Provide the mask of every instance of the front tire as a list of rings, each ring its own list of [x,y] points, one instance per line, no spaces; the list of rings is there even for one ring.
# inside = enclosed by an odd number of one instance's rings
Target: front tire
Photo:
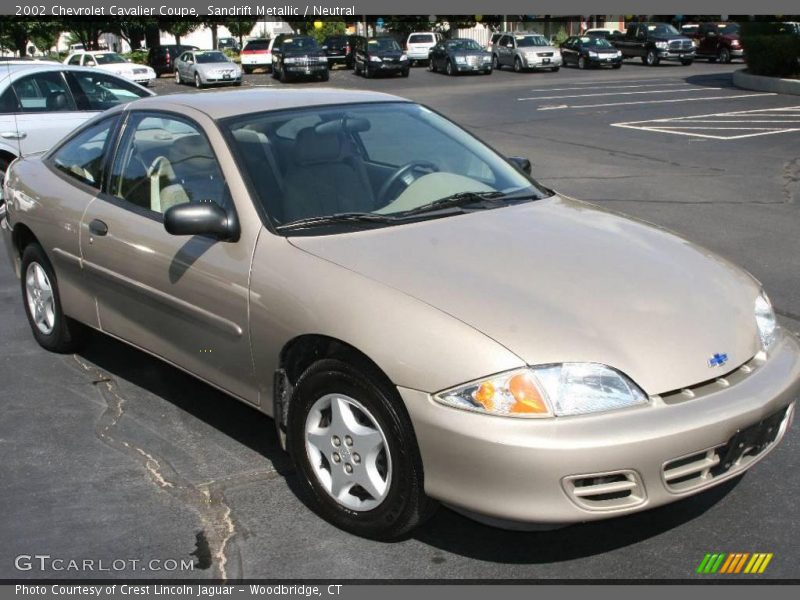
[[[449,76],[453,76],[457,74],[454,67],[452,61],[448,60],[445,67],[446,74]]]
[[[693,64],[693,60],[691,59],[687,59],[689,60],[681,60],[681,64],[684,66],[689,66]]]
[[[577,65],[580,70],[585,70],[587,66],[587,64],[586,60],[584,56],[580,56],[578,60]]]
[[[340,528],[360,536],[383,540],[397,539],[414,529],[432,514],[437,505],[424,494],[422,464],[411,422],[396,391],[376,373],[365,367],[362,371],[339,359],[325,359],[315,363],[303,373],[296,384],[288,415],[288,446],[299,473],[301,486],[310,498],[314,510],[324,518]]]
[[[44,251],[37,243],[31,243],[24,249],[21,264],[21,286],[25,310],[34,337],[39,345],[50,351],[60,353],[70,353],[78,348],[84,337],[85,329],[81,324],[66,317],[62,309],[56,276],[51,264]]]
[[[516,57],[514,63],[514,71],[520,74],[523,70],[523,68],[521,60],[519,57]]]
[[[502,67],[499,62],[499,60],[498,55],[494,54],[493,53],[492,60],[492,66],[493,70],[500,70]]]
[[[199,89],[203,89],[203,85],[201,80],[199,74],[196,73],[194,77],[194,83],[196,88]]]
[[[660,60],[654,50],[649,50],[645,58],[645,64],[649,66],[658,66]]]

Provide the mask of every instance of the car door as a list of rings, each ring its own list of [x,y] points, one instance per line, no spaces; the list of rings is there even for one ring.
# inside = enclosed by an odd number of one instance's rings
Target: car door
[[[510,36],[505,35],[500,38],[498,46],[498,64],[502,66],[511,64],[509,59],[511,52],[509,46],[512,44]]]
[[[576,38],[568,38],[562,45],[560,49],[562,55],[562,59],[565,65],[571,64],[575,62],[576,58],[575,52],[576,52]]]
[[[72,130],[89,118],[93,114],[80,111],[61,71],[49,70],[34,73],[16,78],[3,94],[4,113],[0,117],[0,145],[10,147],[15,155],[23,155],[47,150]]]
[[[433,66],[437,68],[442,64],[445,52],[443,44],[439,43],[432,47],[430,51],[430,59]]]
[[[224,142],[212,121],[199,112],[190,116],[146,111],[133,111],[127,119],[103,191],[88,208],[81,223],[81,248],[86,275],[95,296],[100,327],[106,332],[145,349],[248,401],[259,402],[251,358],[248,319],[248,298],[250,262],[261,225],[250,204],[244,207],[240,238],[235,241],[223,241],[207,236],[173,236],[163,228],[164,213],[172,206],[185,203],[217,203],[234,219],[240,213],[230,192],[229,179],[236,181],[239,189],[245,189]]]

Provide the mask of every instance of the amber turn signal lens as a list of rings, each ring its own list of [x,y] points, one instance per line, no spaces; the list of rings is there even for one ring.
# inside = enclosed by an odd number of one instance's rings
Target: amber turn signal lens
[[[494,402],[493,398],[495,393],[494,385],[490,382],[483,382],[480,386],[475,394],[475,400],[481,404],[486,410],[493,410],[494,406]]]
[[[526,373],[520,373],[512,377],[508,383],[508,389],[516,401],[509,412],[516,413],[548,413],[548,408],[537,387],[530,376]]]

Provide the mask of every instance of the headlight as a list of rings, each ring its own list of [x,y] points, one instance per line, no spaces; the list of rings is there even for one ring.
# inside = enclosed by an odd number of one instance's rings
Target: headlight
[[[616,57],[620,57],[622,56],[622,52],[618,50],[617,49],[616,56]]]
[[[456,56],[455,58],[455,62],[459,64],[466,64],[466,58],[463,56]]]
[[[655,47],[661,49],[667,49],[669,44],[665,41],[656,41],[655,43]]]
[[[593,51],[589,51],[589,53],[588,53],[590,58],[597,58],[599,57],[598,53]]]
[[[403,54],[400,56],[400,60],[403,61],[409,60],[407,54]]]
[[[369,57],[369,60],[372,62],[382,62],[382,60],[379,56],[373,55]]]
[[[296,58],[292,57],[288,57],[284,59],[284,63],[287,64],[292,64],[296,62]]]
[[[594,363],[563,363],[519,370],[494,376],[442,392],[434,396],[436,401],[449,406],[493,415],[523,417],[539,417],[566,416],[606,411],[646,404],[649,398],[635,384],[622,374],[608,367]]]
[[[764,350],[767,350],[776,339],[777,323],[774,310],[769,299],[763,291],[757,298],[755,302],[755,316],[757,325]]]
[[[536,54],[534,53],[525,53],[525,56],[526,60],[531,61],[535,60],[536,56]]]

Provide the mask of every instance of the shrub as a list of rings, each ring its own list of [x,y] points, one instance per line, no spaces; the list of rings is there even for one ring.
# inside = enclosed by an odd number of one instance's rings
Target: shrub
[[[130,60],[135,63],[140,64],[147,64],[147,59],[148,51],[140,49],[123,54],[123,57]]]
[[[779,33],[773,23],[751,23],[742,28],[742,42],[745,52],[745,59],[750,73],[757,75],[788,78],[800,76],[800,37],[785,33]]]

